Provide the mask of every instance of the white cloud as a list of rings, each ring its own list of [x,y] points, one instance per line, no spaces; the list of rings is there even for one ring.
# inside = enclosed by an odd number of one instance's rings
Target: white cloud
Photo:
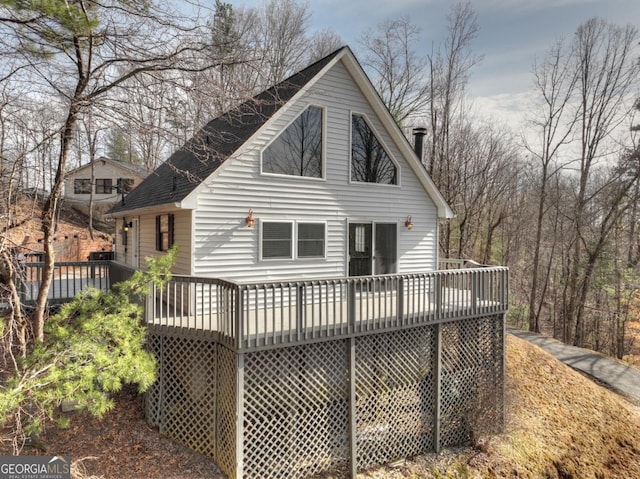
[[[472,3],[477,9],[488,9],[515,12],[529,12],[542,10],[547,11],[555,9],[572,7],[587,8],[591,5],[598,4],[601,0],[537,0],[533,1],[529,0],[477,0]]]
[[[499,126],[505,126],[515,133],[524,131],[528,115],[531,110],[533,102],[533,94],[530,90],[525,92],[499,94],[488,96],[483,96],[474,98],[472,111],[474,116],[480,121]]]

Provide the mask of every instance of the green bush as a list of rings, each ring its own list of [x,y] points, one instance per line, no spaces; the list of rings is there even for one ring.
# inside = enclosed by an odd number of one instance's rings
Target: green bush
[[[0,426],[12,425],[15,435],[31,435],[39,432],[47,420],[56,419],[59,406],[65,401],[71,402],[77,410],[85,410],[99,418],[114,406],[109,393],[117,392],[126,384],[136,385],[140,392],[147,390],[155,380],[155,360],[151,353],[145,350],[145,329],[142,319],[143,312],[139,299],[146,293],[150,280],[161,284],[170,278],[169,272],[177,251],[172,250],[166,256],[147,261],[148,272],[137,271],[129,280],[117,284],[108,292],[90,289],[84,291],[50,318],[45,325],[45,340],[36,344],[31,354],[24,358],[17,373],[10,377],[0,392]]]

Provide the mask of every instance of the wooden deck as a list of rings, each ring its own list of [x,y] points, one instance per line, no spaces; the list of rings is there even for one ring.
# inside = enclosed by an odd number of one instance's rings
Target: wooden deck
[[[93,261],[89,262],[57,262],[54,270],[52,283],[47,296],[48,304],[55,304],[69,301],[84,289],[91,287],[106,291],[110,288],[109,261]],[[27,304],[34,303],[38,295],[42,281],[42,275],[45,263],[26,263],[24,267],[24,279],[21,290],[22,300]]]
[[[501,314],[507,310],[506,268],[486,268],[472,270],[431,272],[420,275],[395,275],[280,283],[236,284],[218,280],[198,278],[176,278],[162,291],[154,290],[147,305],[146,322],[153,327],[180,328],[194,332],[217,333],[235,348],[261,348],[287,344],[295,344],[341,336],[345,337],[439,322]]]
[[[151,284],[145,307],[145,321],[150,327],[180,329],[191,334],[214,334],[223,343],[235,350],[256,349],[298,344],[339,337],[347,337],[469,318],[479,318],[505,313],[508,305],[508,269],[501,267],[475,267],[458,269],[431,271],[418,274],[331,278],[281,282],[237,283],[220,279],[176,276],[162,290]],[[132,272],[130,268],[110,261],[57,263],[48,299],[50,304],[68,301],[89,285],[106,291],[113,282],[124,279]],[[36,299],[42,276],[43,263],[25,264],[25,280],[22,293],[24,302],[31,305]]]

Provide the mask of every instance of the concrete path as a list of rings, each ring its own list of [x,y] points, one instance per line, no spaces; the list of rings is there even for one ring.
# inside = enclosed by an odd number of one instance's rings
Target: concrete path
[[[564,344],[557,340],[534,333],[508,328],[507,332],[517,337],[528,341],[538,346],[569,366],[585,373],[610,387],[617,392],[628,397],[634,401],[640,403],[640,370],[593,351]]]

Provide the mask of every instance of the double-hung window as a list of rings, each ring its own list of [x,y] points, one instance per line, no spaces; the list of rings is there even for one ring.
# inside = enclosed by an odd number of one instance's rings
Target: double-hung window
[[[112,181],[111,177],[106,179],[96,179],[96,194],[110,194],[112,191]]]
[[[297,223],[297,254],[298,258],[323,258],[325,255],[325,223]]]
[[[74,194],[91,194],[91,180],[89,179],[75,179],[74,182]]]
[[[262,222],[262,259],[289,259],[293,258],[293,224],[290,222]]]
[[[318,222],[291,222],[261,221],[261,259],[299,259],[324,258],[326,254],[326,224]]]

